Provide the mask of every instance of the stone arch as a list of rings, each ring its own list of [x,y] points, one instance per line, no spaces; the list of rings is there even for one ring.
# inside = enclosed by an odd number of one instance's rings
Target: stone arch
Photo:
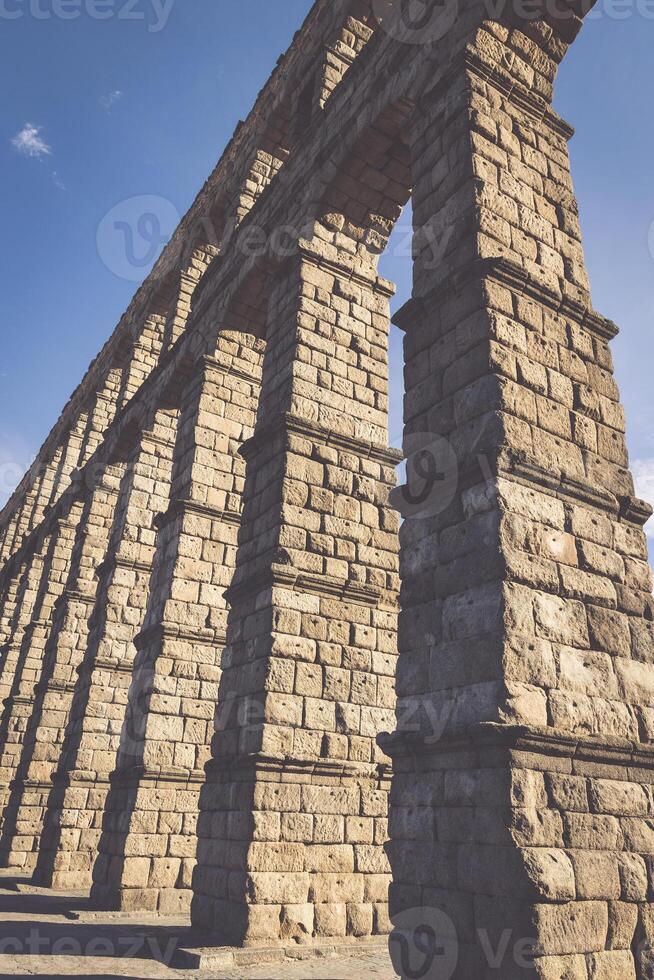
[[[408,122],[414,107],[410,101],[399,101],[386,107],[372,124],[361,133],[345,160],[339,163],[338,172],[324,192],[317,208],[318,222],[332,237],[334,244],[341,235],[355,243],[359,253],[377,257],[385,250],[393,228],[410,196],[412,187],[411,152],[407,137]]]

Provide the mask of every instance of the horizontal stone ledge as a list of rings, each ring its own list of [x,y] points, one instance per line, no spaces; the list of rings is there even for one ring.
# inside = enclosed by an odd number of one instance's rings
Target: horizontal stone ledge
[[[32,706],[34,703],[34,694],[30,695],[10,695],[2,701],[4,707],[10,710],[15,705],[23,705]]]
[[[351,762],[347,760],[319,759],[304,759],[288,757],[278,757],[256,753],[231,756],[215,757],[206,764],[205,770],[208,783],[215,779],[222,783],[232,780],[240,782],[259,773],[279,776],[281,781],[288,781],[291,777],[293,782],[316,780],[320,778],[358,780],[368,783],[372,782],[380,786],[389,782],[391,777],[391,767],[385,764]]]
[[[383,595],[379,589],[349,580],[341,579],[326,575],[312,575],[290,567],[274,563],[261,572],[256,573],[233,585],[224,592],[225,600],[232,606],[238,601],[272,588],[281,588],[300,593],[307,593],[329,598],[336,598],[357,605],[376,607],[380,605]]]
[[[629,523],[642,528],[650,519],[654,513],[654,509],[650,503],[634,496],[623,496],[620,501],[620,517],[623,522]]]
[[[304,961],[321,960],[321,965],[333,958],[342,957],[353,964],[350,975],[354,975],[356,962],[376,954],[388,954],[388,937],[371,938],[345,937],[341,940],[315,940],[308,944],[299,947],[295,944],[283,946],[218,947],[211,944],[211,937],[199,935],[185,939],[185,945],[177,948],[172,963],[175,970],[204,970],[213,972],[233,969],[241,971],[260,966],[288,964],[296,964],[300,958]]]
[[[494,482],[499,479],[507,479],[528,487],[536,486],[545,493],[558,498],[570,499],[603,511],[616,519],[638,524],[643,517],[643,525],[652,513],[649,505],[630,497],[618,498],[603,488],[595,486],[559,472],[545,469],[527,455],[508,450],[501,450],[492,454],[488,453],[479,456],[459,473],[458,491],[466,490],[485,482]],[[389,495],[390,504],[404,517],[420,519],[422,515],[407,497],[408,486],[404,484],[392,489]]]
[[[97,579],[101,579],[105,578],[113,571],[118,568],[124,569],[130,571],[150,572],[152,568],[152,562],[148,563],[124,557],[117,554],[110,556],[97,566],[95,573]]]
[[[132,674],[133,670],[133,662],[122,661],[117,658],[104,657],[86,660],[79,664],[75,671],[80,675],[90,674],[95,670],[106,670],[118,673]]]
[[[52,782],[50,781],[31,779],[24,779],[17,777],[10,782],[9,787],[12,791],[19,790],[29,790],[46,793],[50,792],[52,788]]]
[[[165,449],[174,449],[175,443],[175,434],[168,438],[163,435],[147,429],[140,434],[140,441],[138,435],[134,443],[135,447],[140,442],[141,447],[145,444],[151,443]]]
[[[172,501],[167,511],[158,515],[154,522],[156,528],[160,530],[180,515],[191,515],[220,521],[238,527],[242,521],[240,513],[226,510],[199,502],[179,498]]]
[[[257,431],[253,437],[242,444],[239,453],[247,460],[253,458],[261,449],[269,447],[272,439],[279,435],[296,435],[324,446],[343,450],[363,459],[368,459],[394,467],[400,464],[404,458],[402,451],[359,437],[338,432],[311,421],[306,420],[290,413],[281,413]]]
[[[508,288],[520,295],[526,295],[542,304],[556,313],[567,318],[606,342],[612,340],[620,334],[617,325],[594,311],[590,306],[560,292],[554,292],[538,281],[523,268],[506,257],[496,257],[485,259],[477,259],[448,277],[447,281],[438,285],[433,291],[422,297],[414,297],[393,315],[392,322],[406,333],[430,316],[433,306],[461,292],[468,283],[488,279]]]
[[[33,620],[23,626],[17,626],[16,635],[0,647],[0,652],[7,653],[11,651],[20,652],[25,639],[32,633],[38,629],[49,629],[52,625],[50,620]]]
[[[234,377],[252,384],[259,386],[261,385],[261,372],[257,373],[249,373],[242,368],[233,364],[223,364],[217,357],[209,355],[203,355],[199,360],[204,367],[207,373],[214,372],[223,376]]]
[[[154,642],[160,642],[164,640],[184,641],[209,646],[224,646],[226,641],[225,634],[209,628],[197,628],[165,622],[156,624],[143,630],[134,638],[133,643],[137,650],[142,650]]]
[[[72,681],[60,681],[51,679],[46,681],[40,681],[35,687],[35,695],[39,696],[51,693],[74,693],[76,687],[76,683]]]
[[[396,294],[397,288],[394,283],[380,276],[372,274],[366,275],[361,269],[338,262],[322,253],[312,242],[304,239],[298,239],[298,254],[300,259],[323,271],[332,274],[337,278],[371,290],[378,294],[390,299]],[[296,256],[291,256],[289,262],[296,261]]]
[[[129,788],[136,787],[143,783],[157,783],[161,782],[177,784],[182,787],[191,784],[197,787],[205,782],[205,772],[201,770],[187,770],[176,767],[156,767],[134,766],[129,768],[116,770],[109,775],[109,782],[114,786]]]
[[[96,598],[97,598],[95,594],[87,594],[78,590],[70,589],[66,589],[61,594],[56,601],[55,605],[59,606],[67,602],[78,602],[90,605],[95,604]]]
[[[98,786],[109,787],[110,785],[109,775],[96,773],[92,771],[76,770],[72,770],[64,772],[55,772],[51,777],[51,785],[59,789],[64,789],[75,786],[91,788]]]
[[[615,767],[623,772],[622,780],[634,779],[634,770],[649,773],[649,781],[654,782],[654,744],[637,742],[606,736],[580,736],[570,732],[548,727],[534,727],[483,722],[469,728],[439,737],[412,732],[381,733],[376,740],[381,750],[405,770],[406,760],[413,759],[417,763],[442,756],[449,757],[449,763],[444,768],[455,768],[464,765],[457,756],[467,756],[465,766],[499,768],[502,762],[511,761],[513,752],[556,760],[566,760],[573,766]],[[519,759],[514,764],[520,767]],[[548,767],[546,761],[541,768]]]

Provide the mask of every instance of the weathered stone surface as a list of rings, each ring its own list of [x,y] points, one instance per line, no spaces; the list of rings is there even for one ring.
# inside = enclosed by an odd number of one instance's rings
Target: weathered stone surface
[[[634,937],[648,935],[654,847],[654,609],[642,504],[633,497],[622,413],[608,345],[616,330],[593,311],[566,146],[572,133],[551,108],[555,73],[582,21],[547,10],[541,21],[467,1],[448,31],[426,44],[408,44],[368,0],[318,4],[53,431],[30,474],[0,517],[1,858],[58,887],[93,878],[92,901],[111,908],[191,915],[194,927],[238,945],[304,944],[428,927],[431,912],[451,919],[460,941],[459,976],[521,976],[527,969],[548,980],[644,976]],[[413,299],[396,317],[404,332],[406,486],[395,489],[397,454],[388,450],[389,283],[378,276],[378,260],[409,197],[415,222]],[[522,966],[516,945],[501,948],[499,968],[487,958],[506,934],[535,940],[536,965]]]

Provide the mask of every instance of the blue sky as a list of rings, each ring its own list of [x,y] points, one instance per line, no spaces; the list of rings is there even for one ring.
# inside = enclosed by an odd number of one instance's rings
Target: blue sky
[[[0,157],[5,195],[0,250],[3,285],[0,373],[0,504],[40,445],[87,366],[117,322],[135,288],[97,241],[103,217],[119,203],[139,195],[154,195],[168,200],[171,219],[185,211],[311,5],[309,0],[125,0],[19,0],[0,0],[0,86],[5,96],[0,114]],[[654,5],[642,0],[602,1],[603,6],[585,28],[561,69],[555,107],[578,130],[572,145],[573,166],[596,308],[623,327],[613,349],[630,427],[630,448],[642,493],[654,498],[654,402],[652,398],[651,322],[654,309],[654,191],[651,176],[654,142],[651,54],[654,40]],[[405,248],[407,217],[403,220],[381,270],[398,283],[398,304],[409,296],[411,267]],[[401,433],[402,370],[399,336],[393,331],[392,437],[397,444]],[[52,15],[67,11],[70,20]]]

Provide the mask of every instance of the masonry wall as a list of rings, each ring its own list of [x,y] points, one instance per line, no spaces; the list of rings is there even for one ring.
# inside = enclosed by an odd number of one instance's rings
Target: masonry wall
[[[416,970],[421,931],[430,928],[455,977],[498,975],[483,938],[516,937],[503,952],[502,977],[647,977],[649,968],[654,604],[643,527],[651,510],[635,497],[609,346],[617,328],[593,310],[566,147],[573,133],[550,107],[557,67],[582,25],[571,7],[527,17],[508,8],[493,22],[477,0],[460,4],[456,18],[402,23],[392,5],[319,0],[154,270],[66,409],[34,466],[0,518],[0,647],[2,816],[0,859],[57,888],[85,880],[98,907],[190,913],[193,924],[225,944],[345,942],[388,933],[399,973]],[[390,285],[378,276],[377,261],[409,196],[415,221],[413,298],[396,318],[405,333],[405,486],[393,491],[400,454],[388,448],[388,345]],[[516,956],[516,943],[529,939],[529,963]]]

